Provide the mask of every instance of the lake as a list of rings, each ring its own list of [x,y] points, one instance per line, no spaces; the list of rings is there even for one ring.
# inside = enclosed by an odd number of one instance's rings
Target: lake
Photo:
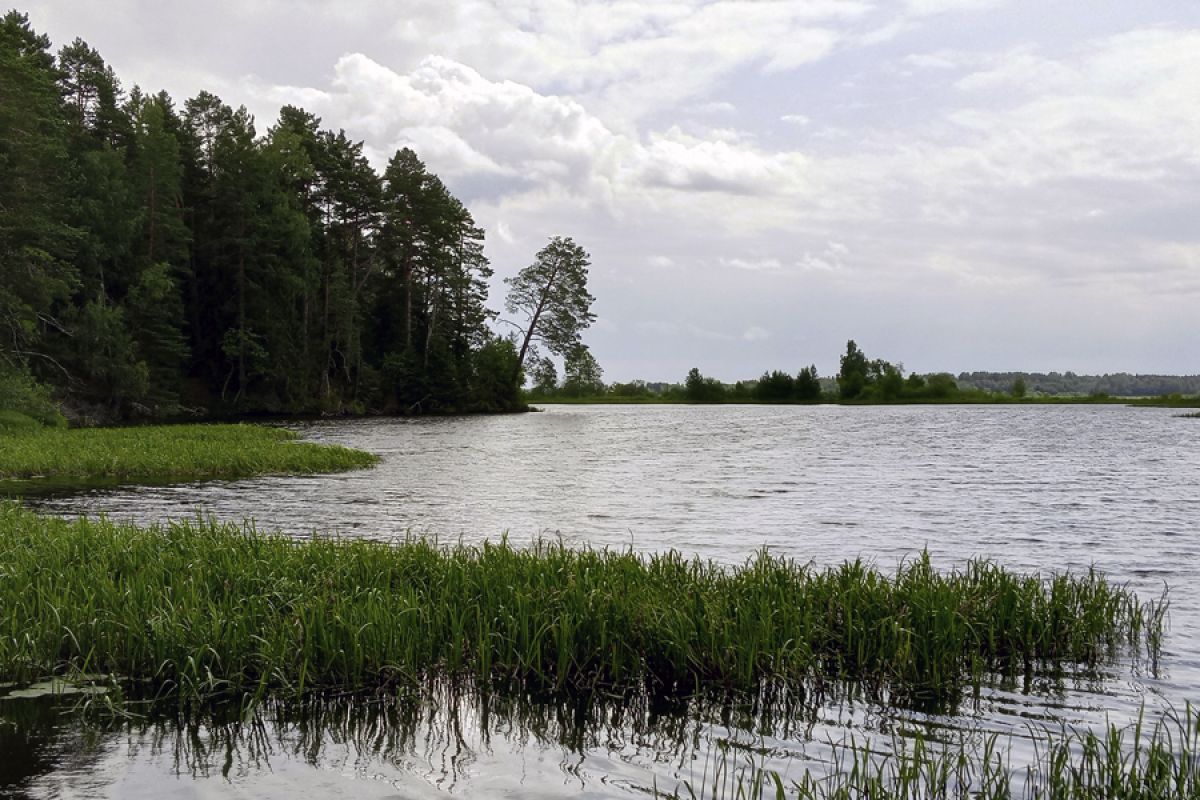
[[[997,681],[953,711],[900,710],[855,697],[827,696],[781,713],[762,708],[658,708],[649,703],[573,706],[540,698],[477,697],[434,684],[412,702],[339,702],[305,708],[267,706],[251,719],[81,721],[57,713],[71,698],[5,699],[0,688],[0,753],[21,755],[0,765],[0,791],[31,797],[191,797],[349,794],[366,797],[636,797],[694,782],[727,751],[792,775],[828,768],[829,740],[921,730],[953,735],[999,732],[1015,736],[1014,762],[1028,755],[1029,725],[1096,725],[1152,714],[1200,698],[1200,423],[1166,410],[1105,405],[1047,406],[810,407],[550,406],[542,413],[509,416],[331,421],[296,425],[306,438],[369,450],[384,457],[376,469],[335,475],[45,493],[26,501],[47,514],[103,513],[144,523],[205,513],[289,532],[389,539],[413,535],[474,542],[506,535],[516,545],[549,536],[576,545],[655,551],[672,549],[735,565],[761,549],[823,565],[860,557],[888,570],[926,549],[939,569],[960,566],[973,557],[988,557],[1021,571],[1101,570],[1151,600],[1170,587],[1170,624],[1160,671],[1120,662],[1103,674],[1019,684]]]

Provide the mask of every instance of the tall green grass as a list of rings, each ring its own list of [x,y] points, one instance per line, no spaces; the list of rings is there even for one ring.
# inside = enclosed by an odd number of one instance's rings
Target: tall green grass
[[[76,479],[127,478],[184,480],[214,478],[235,478],[266,474],[306,474],[367,467],[377,462],[375,455],[342,447],[295,441],[296,433],[282,429],[243,424],[207,424],[85,429],[35,428],[0,430],[0,479],[24,479],[37,478]]]
[[[506,543],[444,548],[423,539],[394,544],[317,538],[301,541],[204,520],[143,529],[102,519],[69,521],[40,517],[11,504],[0,506],[0,680],[20,680],[69,671],[113,673],[189,697],[225,691],[302,693],[311,688],[364,689],[417,679],[432,672],[561,690],[643,685],[672,694],[704,687],[752,689],[762,680],[848,679],[888,692],[896,703],[949,699],[987,673],[1017,674],[1072,665],[1096,667],[1121,650],[1156,650],[1163,625],[1161,605],[1147,604],[1095,572],[1047,577],[1020,576],[989,562],[973,562],[960,571],[938,573],[924,556],[888,575],[858,562],[821,570],[761,552],[734,570],[671,553],[649,556],[541,544],[522,550]]]

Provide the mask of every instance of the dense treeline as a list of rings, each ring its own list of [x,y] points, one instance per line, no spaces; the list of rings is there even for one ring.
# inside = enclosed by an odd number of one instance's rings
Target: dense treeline
[[[1194,404],[1180,395],[1193,392],[1200,395],[1200,376],[1137,376],[1125,375],[1087,376],[1029,373],[964,373],[957,378],[949,373],[906,374],[902,364],[868,358],[853,340],[849,340],[835,377],[820,377],[815,366],[803,367],[795,376],[780,370],[765,372],[759,379],[726,384],[693,368],[681,384],[649,383],[640,380],[604,385],[599,368],[592,362],[590,370],[567,365],[567,377],[560,383],[552,364],[538,365],[533,371],[534,385],[529,398],[533,400],[637,402],[736,403],[983,403],[1065,399],[1104,401],[1116,397],[1158,397],[1150,403]]]
[[[1070,371],[1063,373],[977,372],[959,374],[958,381],[960,385],[988,391],[1007,391],[1018,381],[1023,381],[1029,391],[1050,395],[1106,395],[1124,397],[1158,397],[1175,394],[1186,395],[1200,395],[1200,375],[1176,376],[1120,373],[1099,375],[1078,375]]]
[[[731,402],[790,403],[846,402],[853,403],[940,402],[983,399],[975,395],[982,393],[961,390],[952,375],[942,373],[926,375],[910,374],[906,379],[902,366],[879,359],[869,359],[852,339],[840,361],[840,370],[835,378],[820,378],[815,366],[804,367],[794,377],[786,372],[776,370],[765,373],[755,381],[744,381],[729,386],[703,375],[694,367],[686,377],[678,398],[688,402],[708,403]]]
[[[601,371],[585,350],[582,367],[567,359],[565,380],[559,382],[552,363],[539,364],[532,370],[533,388],[529,395],[532,400],[578,400],[624,402],[746,403],[789,404],[822,403],[965,402],[990,402],[997,399],[997,394],[970,387],[961,387],[952,375],[945,373],[904,375],[903,366],[880,359],[868,359],[852,339],[840,361],[840,370],[836,377],[821,377],[815,366],[802,367],[795,376],[780,370],[765,371],[758,379],[726,384],[692,367],[682,384],[649,383],[639,380],[606,386],[601,380]],[[1012,398],[1007,388],[1004,397]]]
[[[520,371],[514,346],[489,332],[483,233],[466,209],[408,148],[395,153],[381,176],[367,163],[361,144],[321,127],[319,118],[296,107],[283,107],[276,124],[260,136],[249,113],[205,91],[178,107],[167,94],[125,90],[98,53],[79,38],[52,55],[48,38],[32,30],[25,15],[10,11],[0,22],[0,393],[26,399],[22,408],[36,409],[49,391],[78,415],[104,419],[172,416],[189,409],[231,413],[259,412],[497,410],[518,407]]]

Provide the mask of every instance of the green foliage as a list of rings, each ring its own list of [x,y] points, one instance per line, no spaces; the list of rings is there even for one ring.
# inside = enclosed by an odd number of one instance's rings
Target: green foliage
[[[587,396],[603,394],[606,388],[602,378],[603,373],[598,363],[586,346],[580,345],[573,350],[567,355],[564,366],[565,375],[562,391],[567,396]]]
[[[726,399],[725,386],[714,378],[702,376],[698,368],[693,367],[686,376],[684,386],[684,398],[691,403],[719,403]]]
[[[905,379],[902,365],[894,364],[882,359],[870,360],[851,339],[847,344],[847,352],[841,359],[841,368],[837,380],[841,400],[856,403],[884,403],[974,401],[991,399],[985,395],[966,395],[961,393],[953,376],[946,373],[940,373],[921,376],[914,374]]]
[[[953,376],[946,373],[937,373],[927,377],[926,382],[926,396],[937,399],[945,399],[954,395],[958,390],[957,383]]]
[[[547,357],[541,357],[533,360],[530,366],[529,373],[532,384],[532,389],[535,394],[546,396],[554,393],[558,387],[558,379],[557,370],[553,360]]]
[[[1019,399],[1023,399],[1027,393],[1027,384],[1023,377],[1018,377],[1013,382],[1010,392],[1013,397]]]
[[[78,273],[70,262],[79,233],[69,225],[68,134],[62,102],[56,82],[58,74],[48,39],[30,29],[27,16],[11,10],[0,21],[0,231],[0,358],[12,365],[36,362],[36,369],[57,369],[54,355],[47,346],[46,337],[58,327],[57,312],[76,286]]]
[[[754,394],[756,401],[766,403],[780,403],[792,401],[795,396],[795,381],[789,373],[778,371],[764,373],[757,383]]]
[[[901,367],[879,359],[871,362],[868,374],[868,383],[873,397],[884,402],[893,402],[901,397],[905,387]]]
[[[853,400],[858,398],[863,392],[869,380],[870,364],[866,357],[853,340],[848,340],[846,353],[840,358],[840,369],[837,380],[841,398],[845,400]]]
[[[475,410],[490,411],[507,411],[518,410],[524,407],[520,397],[520,388],[523,381],[520,371],[516,348],[512,342],[505,339],[493,338],[473,352],[474,372],[472,406]]]
[[[596,319],[590,308],[595,299],[587,290],[588,267],[591,263],[587,252],[570,238],[556,236],[536,255],[534,263],[505,281],[510,286],[505,308],[510,312],[523,315],[525,319],[522,342],[519,353],[519,363],[523,366],[532,347],[544,346],[550,353],[566,357],[581,346],[580,334]]]
[[[54,429],[44,428],[6,442],[0,464],[0,479],[27,479],[43,477],[84,481],[102,478],[191,480],[213,478],[237,478],[268,474],[306,474],[368,467],[379,460],[373,455],[348,448],[295,441],[297,435],[287,430],[248,425],[178,425],[117,428]]]
[[[136,350],[145,370],[147,382],[142,401],[150,409],[153,416],[164,416],[174,412],[178,406],[182,368],[186,364],[189,351],[186,340],[178,324],[183,312],[178,286],[171,276],[169,264],[160,262],[149,265],[140,275],[129,292],[127,310]]]
[[[905,730],[881,741],[868,736],[831,743],[833,755],[826,770],[805,768],[799,778],[789,779],[746,754],[724,747],[712,758],[711,783],[696,787],[686,783],[689,798],[711,800],[772,796],[778,800],[967,800],[1168,800],[1189,800],[1200,796],[1200,713],[1190,703],[1182,712],[1170,711],[1151,721],[1142,715],[1130,725],[1107,724],[1098,731],[1084,728],[1031,725],[1026,741],[992,734],[967,733],[947,738],[944,731]],[[1034,755],[1023,768],[1012,760],[1014,745]]]
[[[1102,393],[1115,397],[1142,398],[1164,398],[1171,395],[1200,395],[1200,375],[1167,375],[1116,373],[1100,375],[1080,375],[1070,371],[1062,373],[988,372],[962,372],[958,377],[959,384],[965,388],[1009,394],[1018,379],[1026,384],[1027,392],[1055,396],[1085,396],[1095,393]]]
[[[636,379],[627,383],[614,383],[609,388],[610,394],[615,397],[626,398],[637,398],[646,399],[652,396],[649,388],[644,380]]]
[[[704,686],[751,690],[766,678],[856,680],[891,694],[894,703],[952,697],[991,671],[1020,675],[1038,665],[1100,666],[1116,652],[1150,646],[1162,627],[1161,612],[1094,572],[1076,576],[1019,576],[987,562],[972,562],[965,570],[940,574],[922,557],[888,576],[855,561],[826,571],[760,553],[735,570],[671,553],[649,556],[540,544],[525,550],[502,543],[444,549],[421,539],[392,544],[360,540],[295,539],[256,533],[248,526],[196,521],[142,529],[101,519],[70,522],[0,505],[0,560],[7,572],[0,591],[0,680],[20,680],[69,669],[117,674],[183,695],[317,688],[363,689],[439,672],[558,689],[653,686],[667,692],[690,692]]]
[[[147,394],[149,382],[149,368],[138,356],[137,348],[126,322],[123,307],[89,301],[68,319],[73,330],[72,345],[69,362],[84,385],[78,392],[86,401],[104,406],[118,417],[127,415],[132,404],[140,402]]]
[[[7,414],[7,427],[26,427],[24,420],[31,419],[37,424],[53,427],[64,427],[66,423],[51,395],[50,389],[44,385],[37,382],[28,372],[23,369],[6,364],[0,359],[0,410]]]
[[[816,402],[821,400],[822,392],[819,378],[815,364],[801,369],[796,378],[794,388],[794,398],[800,402]]]
[[[0,435],[33,431],[41,428],[41,423],[32,417],[20,412],[0,408]]]

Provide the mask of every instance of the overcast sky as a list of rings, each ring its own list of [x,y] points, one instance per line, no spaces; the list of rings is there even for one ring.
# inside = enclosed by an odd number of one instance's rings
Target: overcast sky
[[[830,375],[849,337],[867,352],[920,372],[974,370],[1200,373],[1200,4],[1192,0],[812,0],[746,2],[502,0],[142,2],[37,0],[30,21],[59,47],[78,35],[100,51],[128,88],[167,89],[180,103],[204,88],[251,110],[264,133],[283,103],[301,105],[360,140],[377,167],[397,148],[410,145],[465,203],[487,232],[487,251],[498,274],[490,305],[502,308],[502,278],[522,268],[551,235],[571,235],[591,253],[597,323],[585,336],[610,380],[681,380],[690,366],[728,381],[813,363]]]

